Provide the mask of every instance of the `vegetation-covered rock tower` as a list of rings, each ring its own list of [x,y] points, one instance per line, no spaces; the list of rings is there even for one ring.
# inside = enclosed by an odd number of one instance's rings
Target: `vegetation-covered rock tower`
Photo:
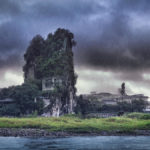
[[[25,80],[25,82],[31,82],[38,85],[39,89],[42,91],[42,98],[45,103],[46,103],[44,113],[48,116],[57,116],[68,113],[73,113],[74,111],[74,106],[76,105],[75,100],[75,96],[76,90],[75,86],[76,80],[76,76],[74,72],[73,57],[72,47],[75,45],[74,36],[70,31],[63,29],[58,28],[54,34],[50,33],[50,35],[49,33],[46,40],[45,40],[39,35],[35,36],[32,40],[24,56],[25,62],[26,62],[23,68]]]

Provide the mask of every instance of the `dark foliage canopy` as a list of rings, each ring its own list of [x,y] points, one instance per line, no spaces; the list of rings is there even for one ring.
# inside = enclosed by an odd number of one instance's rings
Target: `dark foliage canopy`
[[[68,30],[58,28],[54,34],[50,33],[48,35],[45,41],[40,35],[35,36],[30,43],[29,47],[27,49],[26,53],[24,54],[24,58],[26,63],[23,68],[24,74],[26,79],[29,70],[31,66],[34,68],[35,72],[35,78],[37,79],[41,79],[44,77],[56,76],[64,74],[66,69],[67,70],[70,69],[70,74],[71,72],[74,79],[73,60],[73,55],[72,50],[65,51],[63,48],[66,46],[67,48],[71,47],[70,48],[76,44],[74,40],[74,35]],[[67,41],[67,45],[65,45],[65,41]]]

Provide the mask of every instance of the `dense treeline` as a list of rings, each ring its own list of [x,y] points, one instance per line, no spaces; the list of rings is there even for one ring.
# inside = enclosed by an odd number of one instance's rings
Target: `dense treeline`
[[[94,113],[100,112],[98,113],[103,112],[123,112],[121,111],[126,112],[143,112],[143,108],[144,110],[148,104],[148,101],[141,99],[138,100],[134,99],[131,101],[131,103],[125,101],[119,102],[118,101],[117,105],[109,105],[103,104],[99,101],[93,98],[91,101],[91,99],[87,99],[83,98],[83,96],[81,95],[77,97],[77,101],[76,112],[77,113],[87,114],[93,112],[91,113],[96,112]]]
[[[42,113],[43,103],[42,101],[37,101],[37,103],[34,102],[36,96],[37,98],[40,94],[40,91],[39,91],[37,86],[34,84],[25,83],[25,84],[20,85],[2,89],[0,93],[0,99],[5,99],[10,98],[14,101],[11,102],[13,103],[7,104],[0,103],[0,115],[18,116],[22,115],[26,115],[34,113],[37,111],[38,114],[40,114]]]

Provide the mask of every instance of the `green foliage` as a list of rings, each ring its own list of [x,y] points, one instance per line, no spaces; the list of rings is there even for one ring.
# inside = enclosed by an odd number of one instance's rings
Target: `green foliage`
[[[77,104],[75,110],[76,114],[80,114],[78,113],[84,114],[92,112],[100,112],[101,110],[101,103],[96,100],[94,100],[94,99],[90,101],[91,100],[84,99],[82,95],[78,96],[80,97],[76,97]]]
[[[116,112],[120,111],[120,109],[119,105],[108,105],[104,104],[106,105],[102,105],[101,110],[103,112]],[[121,108],[121,110],[122,110],[122,109]]]
[[[141,113],[133,112],[135,113],[130,113],[126,115],[128,118],[136,119],[135,118],[137,119],[150,120],[150,114],[145,113]]]
[[[91,113],[108,112],[121,112],[119,111],[128,112],[143,112],[143,109],[145,109],[147,105],[148,104],[146,100],[141,99],[137,100],[132,100],[130,104],[130,102],[123,101],[119,102],[115,105],[102,104],[97,98],[93,96],[93,97],[91,96],[86,98],[86,99],[81,96],[83,95],[78,96],[80,97],[76,97],[77,103],[77,105],[75,111],[78,115],[78,113],[86,114]]]
[[[41,115],[43,112],[44,104],[43,100],[39,99],[38,99],[35,106],[35,112],[37,112],[37,115]]]
[[[16,88],[14,90],[13,94],[11,96],[19,106],[22,114],[32,113],[34,111],[35,107],[34,99],[37,95],[38,97],[39,92],[38,94],[38,89],[35,85],[29,84],[24,84],[21,86],[16,86]]]
[[[41,55],[41,50],[44,50],[45,45],[45,41],[44,40],[40,35],[36,35],[31,41],[29,47],[27,49],[26,53],[24,54],[24,58],[26,62],[26,63],[23,68],[25,78],[27,77],[27,73],[29,69],[33,64],[36,59]]]
[[[40,93],[38,87],[34,84],[28,83],[26,83],[20,86],[16,86],[10,87],[6,89],[2,89],[2,91],[0,93],[0,98],[2,99],[7,98],[11,98],[13,99],[15,104],[10,104],[2,106],[0,110],[0,114],[3,115],[17,115],[17,116],[22,114],[22,115],[31,113],[35,111],[37,109],[39,112],[40,114],[43,104],[39,103],[35,104],[34,100]]]
[[[73,55],[71,49],[75,44],[75,41],[73,40],[74,36],[69,30],[61,29],[59,27],[53,35],[52,33],[48,34],[47,39],[45,40],[39,35],[35,36],[32,40],[24,56],[26,63],[23,70],[24,70],[25,79],[27,76],[29,69],[31,66],[34,67],[35,71],[35,78],[37,79],[41,79],[44,77],[56,76],[60,75],[64,75],[65,71],[69,69],[70,69],[70,72],[72,72],[72,78],[74,81],[75,77],[73,67]],[[66,46],[68,50],[64,49],[63,49],[65,45],[64,42],[67,40]],[[69,49],[70,47],[70,51]]]
[[[28,118],[0,118],[0,128],[29,128],[46,129],[50,131],[63,131],[81,133],[79,132],[83,133],[87,132],[88,133],[94,132],[109,131],[113,131],[126,132],[138,130],[150,130],[150,120],[133,119],[125,117],[121,117],[103,118],[97,118],[83,119],[76,116],[62,116],[64,117],[54,118],[56,117],[46,118],[42,117]]]
[[[8,98],[12,95],[15,88],[15,86],[12,86],[8,88],[3,88],[0,92],[0,99],[3,99]]]
[[[148,103],[146,100],[140,99],[138,100],[132,100],[131,103],[126,102],[122,101],[124,102],[119,102],[118,105],[121,111],[132,112],[143,112],[143,109],[145,109]]]
[[[148,104],[148,102],[144,100],[140,99],[141,100],[134,100],[132,101],[132,105],[133,111],[142,112],[143,110],[144,109],[145,109]]]
[[[45,42],[43,38],[39,35],[36,35],[31,41],[29,47],[28,46],[27,51],[24,55],[25,60],[28,62],[31,62],[29,61],[33,62],[36,57],[41,55],[41,49],[45,48],[44,47],[44,43],[45,45],[44,41]]]
[[[33,87],[37,90],[41,91],[42,89],[42,81],[38,79],[33,79],[35,80],[31,79],[27,79],[29,80],[26,80],[25,84],[22,85],[28,85]]]
[[[50,33],[45,40],[39,35],[35,36],[32,40],[24,56],[25,61],[25,65],[23,69],[25,78],[25,82],[33,83],[34,82],[37,86],[38,85],[40,91],[42,89],[41,84],[42,79],[49,78],[57,77],[61,77],[63,81],[62,85],[59,85],[55,84],[54,86],[54,90],[49,92],[50,93],[43,93],[43,95],[47,95],[47,97],[51,97],[52,102],[53,100],[57,98],[61,99],[62,103],[66,103],[66,99],[68,98],[69,92],[67,91],[71,84],[72,90],[74,93],[74,95],[76,91],[75,86],[77,78],[77,76],[74,72],[73,57],[72,47],[75,46],[74,35],[68,30],[58,28],[54,34]],[[32,82],[30,81],[29,80],[28,75],[30,71],[32,67],[34,71],[34,78]],[[38,111],[40,115],[42,112],[42,104],[38,104],[39,108]],[[31,102],[31,106],[33,107],[32,104]]]
[[[128,112],[132,112],[133,111],[132,106],[132,104],[128,102],[124,101],[120,102],[118,102],[118,110]]]
[[[36,110],[30,114],[25,117],[29,118],[34,118],[38,117],[38,111]]]
[[[19,116],[21,111],[20,110],[19,106],[15,104],[9,104],[2,106],[0,109],[0,115],[3,116]]]

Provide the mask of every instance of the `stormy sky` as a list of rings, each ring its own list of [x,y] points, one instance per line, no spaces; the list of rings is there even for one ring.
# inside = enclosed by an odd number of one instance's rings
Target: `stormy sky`
[[[77,84],[78,94],[83,93],[89,93],[90,91],[105,92],[117,93],[122,82],[126,83],[127,94],[136,94],[141,93],[150,96],[149,88],[150,90],[150,0],[55,0],[0,0],[0,88],[1,88],[16,84],[21,84],[23,81],[23,76],[22,67],[24,63],[23,59],[23,55],[33,36],[40,33],[45,39],[48,33],[53,32],[59,27],[68,29],[74,33],[77,46],[73,49],[74,53],[74,58],[75,70],[78,75],[78,80]]]

